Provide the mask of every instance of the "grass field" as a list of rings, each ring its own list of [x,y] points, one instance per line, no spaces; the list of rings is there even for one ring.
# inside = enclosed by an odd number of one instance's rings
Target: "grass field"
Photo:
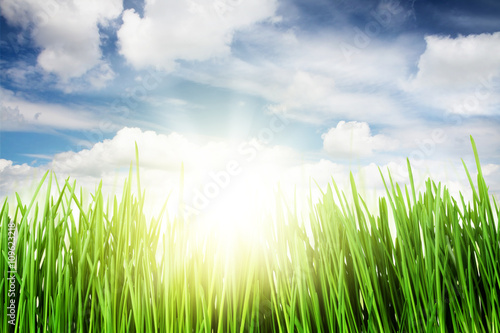
[[[236,234],[232,240],[216,230],[199,228],[197,221],[180,218],[170,221],[163,215],[146,222],[144,211],[144,192],[133,195],[132,184],[138,181],[131,171],[120,200],[104,198],[99,186],[88,204],[74,182],[58,182],[51,173],[45,174],[31,202],[21,202],[20,196],[4,201],[1,212],[0,303],[4,304],[0,318],[0,332],[453,332],[500,332],[500,266],[499,207],[488,192],[481,170],[476,148],[471,139],[476,158],[477,180],[465,169],[473,192],[471,202],[451,197],[446,187],[429,179],[423,192],[416,192],[409,164],[410,185],[404,186],[393,183],[390,174],[381,172],[387,190],[386,197],[380,198],[378,216],[372,215],[359,195],[351,175],[353,201],[332,182],[319,202],[310,202],[309,233],[291,206],[276,198],[276,218],[256,222],[259,238],[250,241],[244,234]],[[390,233],[391,214],[397,231],[396,236]],[[44,198],[44,205],[37,205],[36,196]],[[41,193],[42,182],[47,187],[46,193]],[[10,265],[15,258],[18,266]]]

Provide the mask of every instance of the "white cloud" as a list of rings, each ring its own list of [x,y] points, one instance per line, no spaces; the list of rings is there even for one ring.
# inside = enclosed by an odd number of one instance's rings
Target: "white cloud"
[[[396,104],[383,94],[375,94],[368,92],[344,90],[345,81],[340,79],[340,87],[338,87],[334,78],[340,76],[334,73],[330,75],[325,73],[321,74],[299,70],[300,71],[288,73],[290,80],[283,84],[283,89],[276,88],[267,92],[271,100],[279,101],[279,103],[270,105],[269,111],[278,113],[302,121],[317,123],[322,123],[325,119],[329,120],[338,117],[347,117],[357,119],[373,119],[385,114],[392,114],[396,119],[398,114]]]
[[[0,115],[0,122],[2,125],[2,127],[15,127],[22,126],[25,120],[23,115],[20,112],[18,107],[14,107],[8,106],[2,104],[1,106]]]
[[[145,5],[143,18],[132,9],[123,12],[123,24],[118,32],[120,52],[135,68],[142,68],[150,66],[166,70],[172,70],[179,59],[200,61],[214,57],[230,55],[230,45],[235,31],[252,25],[258,22],[273,17],[277,4],[275,0],[224,0],[207,2],[192,0],[174,0],[156,1],[148,0]]]
[[[141,182],[146,189],[150,202],[159,205],[172,193],[170,208],[175,212],[180,186],[181,165],[184,165],[185,175],[184,188],[187,204],[195,207],[197,191],[205,193],[207,185],[215,182],[214,177],[229,170],[238,169],[238,174],[230,178],[230,184],[219,189],[220,195],[210,201],[215,206],[225,200],[231,200],[231,194],[240,195],[247,189],[251,191],[256,189],[258,184],[267,184],[266,194],[271,195],[274,188],[271,183],[276,180],[282,168],[287,165],[293,165],[297,159],[297,153],[286,147],[264,145],[256,140],[241,142],[229,142],[206,140],[201,143],[195,143],[176,133],[165,135],[133,128],[123,128],[111,139],[97,143],[90,148],[75,152],[70,151],[56,154],[47,165],[39,167],[17,166],[6,160],[0,161],[0,196],[10,195],[16,190],[29,196],[35,181],[33,174],[39,177],[47,169],[53,170],[61,180],[69,176],[90,191],[102,180],[105,194],[120,194],[120,188],[132,162],[135,162],[135,142],[139,148],[141,172]]]
[[[34,66],[28,65],[26,62],[20,61],[13,66],[9,68],[4,70],[2,74],[5,77],[2,79],[10,81],[13,85],[26,87],[30,82],[32,87],[35,84],[32,82],[35,75],[41,74],[43,75],[41,68]]]
[[[107,83],[115,78],[115,74],[110,65],[105,62],[101,62],[100,64],[92,68],[87,74],[86,79],[92,87],[99,89],[105,87]]]
[[[44,90],[52,88],[61,90],[66,93],[96,90],[103,88],[112,80],[116,77],[115,73],[107,62],[100,61],[99,64],[93,67],[80,77],[74,77],[67,80],[61,80],[54,74],[47,72],[39,65],[32,66],[23,61],[18,61],[0,74],[4,80],[9,81],[13,87],[23,89]]]
[[[73,109],[62,105],[50,103],[37,103],[31,102],[15,94],[11,91],[6,89],[0,88],[1,106],[1,117],[2,121],[0,126],[2,131],[45,131],[53,129],[60,129],[81,130],[94,128],[98,127],[99,121],[94,115],[86,111],[77,109]]]
[[[500,165],[494,164],[487,164],[481,167],[482,171],[485,176],[489,176],[494,174],[500,171]]]
[[[456,38],[437,36],[428,36],[425,38],[427,46],[418,63],[419,71],[411,84],[417,87],[426,87],[431,89],[440,88],[458,88],[469,87],[473,82],[477,82],[482,78],[486,79],[491,75],[496,75],[500,74],[500,58],[496,55],[500,54],[500,32],[492,34],[485,34],[464,36],[460,36]]]
[[[128,166],[135,158],[135,143],[136,141],[140,149],[141,159],[141,165],[146,168],[167,170],[172,169],[178,169],[182,161],[188,165],[194,164],[193,159],[197,156],[201,158],[202,151],[194,151],[194,145],[189,142],[179,134],[173,133],[167,136],[163,135],[159,135],[150,131],[143,132],[136,128],[124,128],[118,132],[112,140],[106,140],[97,143],[90,148],[77,152],[66,152],[55,155],[51,165],[56,172],[60,172],[66,174],[72,173],[79,174],[88,174],[97,176]]]
[[[66,152],[55,155],[47,165],[36,167],[25,165],[14,165],[11,161],[0,159],[0,198],[8,195],[11,199],[14,191],[19,192],[24,203],[30,200],[38,182],[47,169],[54,170],[60,184],[68,175],[87,191],[93,191],[102,179],[104,195],[117,195],[119,201],[124,180],[127,176],[130,165],[135,159],[135,141],[139,146],[141,185],[146,191],[146,211],[152,215],[157,214],[166,199],[170,195],[168,203],[169,216],[173,217],[177,213],[180,185],[181,163],[184,162],[184,201],[190,208],[196,208],[201,195],[208,197],[207,191],[216,189],[216,194],[208,198],[208,207],[201,212],[237,212],[240,217],[262,212],[259,205],[270,209],[275,198],[278,182],[289,207],[293,208],[295,196],[298,212],[305,215],[309,208],[307,197],[312,194],[313,203],[318,201],[332,177],[350,199],[349,170],[353,172],[359,192],[366,200],[368,207],[376,211],[379,196],[386,195],[377,164],[371,163],[355,168],[326,159],[303,160],[298,152],[286,147],[265,145],[253,140],[237,143],[207,140],[197,143],[177,133],[165,135],[133,128],[124,128],[117,133],[114,138],[100,142],[88,149],[77,152]],[[424,181],[428,176],[447,185],[455,196],[461,190],[467,199],[471,197],[467,181],[459,160],[452,163],[444,162],[437,159],[429,159],[412,166],[417,190],[425,190]],[[385,175],[388,167],[391,171],[393,180],[404,184],[408,183],[406,161],[400,157],[380,166]],[[493,164],[485,164],[483,169],[492,193],[500,193],[500,166]],[[228,176],[232,161],[236,162],[238,172]],[[244,201],[250,197],[249,193],[257,194],[252,202]],[[243,143],[244,149],[237,149]],[[472,164],[470,171],[474,172]],[[136,185],[133,181],[133,191]]]
[[[281,27],[266,25],[257,27],[253,30],[238,32],[237,39],[245,44],[244,51],[220,60],[202,62],[177,68],[175,74],[186,79],[214,86],[226,88],[261,97],[270,102],[269,110],[299,121],[320,124],[329,121],[341,119],[353,119],[375,123],[397,122],[402,124],[410,122],[403,106],[398,102],[394,92],[399,90],[399,82],[406,79],[410,72],[411,58],[419,55],[409,46],[415,44],[414,38],[402,38],[393,43],[374,41],[365,49],[359,49],[350,61],[346,59],[340,48],[342,41],[338,34],[321,32],[314,36],[294,30],[283,31]]]
[[[53,0],[42,2],[35,0],[5,0],[0,3],[2,14],[10,24],[20,26],[25,29],[30,29],[32,37],[37,45],[42,49],[37,59],[38,65],[46,71],[58,75],[65,82],[72,78],[80,77],[94,68],[101,68],[108,65],[102,60],[102,53],[100,47],[100,40],[99,25],[105,26],[118,17],[122,11],[123,5],[121,0],[82,0],[60,1]],[[92,82],[99,86],[103,82],[102,78]]]
[[[285,99],[295,97],[292,102],[295,106],[306,105],[318,100],[324,99],[328,97],[335,85],[334,80],[331,78],[302,71],[299,71],[294,74],[292,82],[287,88],[285,94],[282,98]]]
[[[499,120],[488,117],[470,117],[454,115],[453,117],[447,117],[438,122],[430,123],[424,119],[419,121],[415,121],[413,125],[408,127],[396,126],[384,129],[384,133],[390,137],[399,139],[399,144],[398,153],[402,156],[419,159],[435,159],[438,157],[442,160],[452,160],[464,158],[472,158],[472,151],[470,141],[470,135],[474,138],[481,157],[492,158],[498,154],[498,143],[500,139],[499,126]]]
[[[439,36],[426,36],[427,48],[418,61],[418,73],[403,86],[404,89],[415,94],[416,98],[423,104],[439,108],[450,112],[462,114],[487,114],[496,113],[500,102],[500,91],[498,87],[500,76],[500,32],[490,34],[484,34],[464,36],[459,36],[455,38]]]
[[[31,167],[26,164],[16,165],[10,160],[0,159],[0,198],[10,195],[11,196],[14,192],[27,193],[34,190],[34,182],[38,182],[41,176],[41,172],[32,167]]]
[[[340,121],[336,127],[332,128],[326,133],[322,135],[324,149],[332,156],[340,158],[347,157],[364,157],[372,155],[374,151],[388,151],[396,149],[398,145],[397,141],[386,136],[380,134],[372,136],[369,125],[364,122],[350,122]]]
[[[116,133],[115,138],[97,143],[90,148],[77,152],[66,152],[55,155],[51,163],[51,168],[58,173],[84,175],[94,175],[98,177],[124,167],[128,167],[131,162],[135,160],[135,142],[139,147],[141,167],[149,170],[170,171],[179,172],[182,163],[187,172],[202,177],[201,173],[224,168],[228,160],[235,159],[241,164],[253,164],[255,160],[265,162],[270,166],[276,164],[281,165],[283,160],[294,159],[295,153],[286,147],[267,147],[257,140],[239,143],[220,141],[204,140],[200,143],[196,143],[180,134],[174,132],[168,135],[161,134],[151,131],[143,131],[137,128],[124,128]]]

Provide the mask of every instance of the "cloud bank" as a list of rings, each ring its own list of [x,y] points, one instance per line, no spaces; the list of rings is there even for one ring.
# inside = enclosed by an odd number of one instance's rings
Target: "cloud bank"
[[[129,167],[135,162],[135,142],[138,146],[142,187],[146,192],[151,212],[157,213],[166,199],[170,196],[168,208],[173,217],[177,212],[181,182],[181,168],[184,167],[184,201],[190,207],[202,213],[216,207],[227,207],[238,202],[243,210],[261,209],[240,202],[248,192],[255,193],[262,204],[271,204],[279,185],[286,200],[291,204],[296,196],[300,211],[308,211],[307,197],[312,195],[313,200],[318,200],[328,184],[333,177],[339,186],[349,195],[349,171],[353,172],[360,191],[370,206],[376,208],[377,198],[385,193],[377,164],[369,162],[355,167],[326,158],[306,160],[298,151],[278,145],[267,145],[255,139],[239,142],[206,140],[195,142],[178,133],[166,135],[134,128],[123,128],[111,139],[99,142],[90,148],[75,152],[68,151],[54,155],[46,166],[34,167],[26,164],[16,165],[8,160],[0,159],[0,197],[12,196],[14,191],[19,192],[24,201],[29,200],[38,181],[46,170],[53,170],[60,181],[69,176],[90,191],[102,180],[104,195],[120,195],[124,179],[128,176]],[[367,123],[342,122],[328,132],[326,141],[331,153],[336,149],[338,153],[351,154],[355,152],[361,155],[389,147],[392,140],[382,135],[372,135]],[[417,189],[424,189],[424,180],[429,176],[438,181],[443,181],[456,194],[461,190],[467,200],[470,196],[468,183],[459,161],[450,164],[430,157],[413,170]],[[408,183],[405,159],[396,157],[384,165],[379,165],[384,173],[390,170],[394,181]],[[484,173],[493,192],[500,193],[500,165],[484,163]],[[353,151],[329,143],[330,138],[347,139],[354,132],[364,139],[357,140]],[[469,165],[471,172],[475,172],[473,165]]]

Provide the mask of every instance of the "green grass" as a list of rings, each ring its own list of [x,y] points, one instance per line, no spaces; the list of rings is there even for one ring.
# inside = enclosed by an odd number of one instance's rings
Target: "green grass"
[[[340,191],[333,180],[319,202],[310,202],[311,211],[308,222],[312,231],[309,236],[293,209],[277,197],[277,217],[261,222],[260,243],[245,242],[244,235],[234,235],[240,239],[226,239],[215,231],[201,231],[195,222],[179,218],[169,221],[163,214],[147,222],[143,211],[145,196],[137,179],[138,197],[132,194],[132,171],[124,185],[121,200],[103,198],[100,185],[87,205],[81,189],[68,180],[60,184],[51,173],[45,174],[37,192],[46,185],[45,206],[39,206],[35,197],[27,206],[17,195],[14,203],[4,201],[1,212],[0,303],[8,304],[9,283],[5,275],[8,270],[8,224],[13,221],[18,228],[15,327],[8,323],[7,306],[2,307],[0,321],[0,332],[452,332],[500,332],[500,268],[499,207],[488,193],[474,143],[471,138],[478,170],[476,186],[465,167],[473,193],[472,202],[451,197],[446,187],[427,179],[424,192],[416,192],[409,164],[410,185],[403,187],[393,182],[390,175],[381,173],[387,190],[386,196],[379,199],[379,215],[373,216],[358,193],[351,174],[353,201]],[[398,235],[391,235],[389,226],[392,213]],[[228,252],[230,241],[241,245]]]

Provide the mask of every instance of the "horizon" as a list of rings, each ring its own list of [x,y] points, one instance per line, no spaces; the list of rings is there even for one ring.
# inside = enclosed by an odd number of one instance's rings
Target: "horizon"
[[[469,136],[476,141],[486,182],[498,200],[500,185],[500,5],[490,1],[441,3],[434,1],[284,1],[270,0],[166,1],[112,0],[95,3],[53,0],[43,4],[35,0],[7,0],[0,3],[1,53],[0,197],[27,192],[45,170],[51,169],[61,178],[70,176],[91,191],[101,180],[111,193],[128,173],[129,164],[135,160],[135,142],[140,148],[141,182],[156,203],[178,188],[182,165],[185,172],[185,201],[206,201],[216,215],[249,193],[268,188],[267,194],[254,195],[264,202],[279,182],[290,199],[294,190],[307,197],[313,179],[324,189],[333,176],[341,185],[348,184],[350,170],[371,199],[385,192],[377,169],[390,169],[396,182],[407,183],[406,157],[410,160],[417,184],[421,186],[427,177],[443,182],[454,193],[463,192],[467,198],[471,191],[460,161],[476,172]]]

